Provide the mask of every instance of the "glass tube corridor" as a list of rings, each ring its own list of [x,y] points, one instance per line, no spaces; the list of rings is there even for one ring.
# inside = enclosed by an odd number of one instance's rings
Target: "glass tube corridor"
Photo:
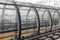
[[[60,30],[60,8],[59,7],[45,6],[41,5],[43,6],[39,5],[26,3],[21,3],[13,1],[11,2],[5,2],[1,1],[0,4],[0,40],[2,39],[11,40],[16,40],[14,39],[19,40],[27,40],[31,38],[38,38],[35,36],[41,35],[39,37],[42,35],[43,36],[48,33],[53,32],[59,30]]]

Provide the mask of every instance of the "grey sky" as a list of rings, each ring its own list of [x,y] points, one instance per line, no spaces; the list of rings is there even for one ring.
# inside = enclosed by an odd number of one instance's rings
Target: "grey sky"
[[[34,3],[37,4],[41,4],[45,5],[56,6],[60,7],[60,0],[14,0],[17,1],[28,2]]]

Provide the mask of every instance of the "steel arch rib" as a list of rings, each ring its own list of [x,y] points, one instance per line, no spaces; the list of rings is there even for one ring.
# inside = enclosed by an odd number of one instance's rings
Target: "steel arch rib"
[[[17,3],[13,0],[12,0],[16,9],[17,14],[18,18],[18,35],[17,40],[21,40],[21,17],[19,9]]]

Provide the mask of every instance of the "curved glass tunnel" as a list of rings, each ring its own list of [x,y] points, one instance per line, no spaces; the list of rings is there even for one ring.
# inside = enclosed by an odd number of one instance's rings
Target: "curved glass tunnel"
[[[19,26],[19,27],[21,27],[21,38],[23,35],[24,37],[34,36],[34,35],[38,35],[39,33],[41,34],[41,33],[45,33],[45,32],[47,33],[48,32],[54,30],[60,29],[60,10],[57,10],[55,9],[53,10],[54,9],[34,8],[34,7],[17,6],[21,15],[20,16],[21,16],[21,26]],[[3,35],[4,33],[6,34],[6,33],[8,33],[8,35],[11,34],[11,33],[14,34],[14,36],[13,39],[16,39],[18,37],[18,24],[19,24],[19,20],[18,20],[19,19],[17,14],[16,9],[14,5],[3,5],[3,4],[0,4],[0,35]],[[40,27],[40,28],[39,28]],[[2,34],[3,33],[3,34]]]

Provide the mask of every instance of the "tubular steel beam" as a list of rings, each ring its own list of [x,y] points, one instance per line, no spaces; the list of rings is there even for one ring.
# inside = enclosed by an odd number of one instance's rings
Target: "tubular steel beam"
[[[44,37],[44,36],[52,34],[60,31],[59,29],[55,30],[51,31],[53,32],[48,31],[47,33],[43,33],[40,35],[34,35],[33,37],[31,36],[23,38],[25,39],[34,39]]]
[[[18,30],[16,29],[11,29],[13,30],[1,31],[0,34],[2,34],[12,32],[16,32]],[[29,30],[33,29],[33,27],[29,28],[31,27],[27,28],[23,28],[22,31],[25,30]],[[41,32],[43,30],[47,30],[49,28],[41,28]],[[55,27],[54,26],[54,28],[55,28]],[[35,29],[35,31],[36,31],[36,30]]]
[[[26,18],[26,23],[27,25],[28,16],[31,9],[32,8],[30,8],[27,13]]]
[[[18,30],[16,29],[11,29],[13,30],[1,31],[0,34],[2,34],[12,32],[16,32]],[[36,32],[36,30],[34,30],[30,29],[30,31],[24,32],[21,33],[24,34],[25,32],[25,34],[29,32],[30,33]],[[41,28],[41,31],[43,31],[49,28]],[[29,30],[29,29],[28,28],[28,30]]]
[[[15,1],[13,0],[12,0],[16,9],[16,10],[18,17],[18,35],[17,40],[21,40],[21,17],[19,9]]]
[[[50,31],[52,32],[48,32],[48,33],[43,35],[43,36],[49,34],[57,32],[56,30],[54,31],[52,31],[52,17],[50,12],[49,9],[60,10],[59,6],[58,9],[56,6],[56,8],[48,6],[42,6],[34,5],[36,6],[32,5],[21,5],[23,4],[18,5],[14,0],[12,0],[14,4],[4,3],[0,3],[0,4],[7,5],[13,5],[16,9],[17,14],[18,18],[17,16],[18,20],[18,31],[17,29],[18,33],[18,37],[17,34],[12,35],[15,36],[17,36],[17,40],[22,40],[21,35],[22,35],[21,32],[22,31],[21,24],[21,17],[20,12],[18,6],[30,7],[34,9],[36,15],[37,21],[37,35],[34,37],[33,38],[37,38],[41,37],[40,32],[41,31],[40,28],[41,30],[40,24],[40,20],[38,12],[36,8],[45,9],[47,9],[48,13],[50,17],[51,23],[51,27]],[[5,6],[3,9],[3,14],[2,18],[3,18],[5,9]],[[27,36],[25,39],[28,38],[28,39],[31,38],[33,37],[32,36],[30,37],[29,38]],[[28,12],[27,17],[29,13],[31,9],[29,9]],[[59,15],[60,18],[60,15],[58,11],[57,12]],[[36,30],[32,31],[32,32],[36,32],[34,31]],[[31,32],[26,32],[29,33]],[[58,31],[60,31],[59,29]],[[10,35],[9,37],[11,37]],[[45,14],[45,13],[44,12],[44,14]],[[44,15],[43,14],[43,16],[44,16]],[[3,19],[2,20],[3,22]],[[13,29],[13,31],[14,31],[14,30]],[[25,34],[25,33],[24,32],[24,34]],[[5,35],[5,37],[6,37],[6,36]],[[7,35],[7,37],[8,37],[8,36]],[[4,38],[4,37],[3,36],[3,38]]]
[[[37,17],[37,33],[39,36],[40,32],[40,20],[38,12],[36,8],[34,6],[33,8]]]
[[[0,39],[3,39],[11,37],[17,36],[17,34],[7,34],[9,35],[0,36]],[[36,31],[34,30],[30,30],[32,31],[22,32],[22,35],[28,34]],[[47,30],[45,28],[40,31],[42,31]]]

